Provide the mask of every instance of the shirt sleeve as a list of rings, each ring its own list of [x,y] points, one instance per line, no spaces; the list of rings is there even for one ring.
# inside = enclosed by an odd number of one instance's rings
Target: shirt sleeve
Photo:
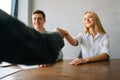
[[[101,51],[101,53],[107,53],[110,57],[110,53],[109,40],[109,36],[106,34],[105,33],[103,40]]]
[[[73,38],[76,39],[78,41],[78,45],[81,44],[82,40],[82,33],[79,33],[78,35]]]

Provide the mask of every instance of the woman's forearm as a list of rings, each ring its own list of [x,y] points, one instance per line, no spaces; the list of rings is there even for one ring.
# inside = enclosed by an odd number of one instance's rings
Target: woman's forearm
[[[104,53],[99,55],[86,58],[85,58],[87,62],[92,62],[105,60],[109,59],[108,55],[106,54],[108,53]]]
[[[65,38],[71,45],[76,46],[77,44],[77,40],[76,40],[73,38],[72,37],[68,32],[68,31],[65,30],[58,27],[54,29],[57,30],[59,32],[60,32],[64,39]]]
[[[65,36],[65,38],[71,45],[76,46],[77,44],[77,40],[76,40],[73,38],[72,37],[68,32]]]

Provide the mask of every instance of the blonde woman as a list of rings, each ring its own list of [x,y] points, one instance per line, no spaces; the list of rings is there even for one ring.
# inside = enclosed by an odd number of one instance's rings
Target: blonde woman
[[[91,11],[88,11],[84,13],[83,21],[84,27],[84,31],[83,33],[79,33],[77,37],[73,38],[67,31],[60,28],[56,28],[56,30],[63,34],[64,35],[65,35],[66,40],[72,45],[74,46],[81,45],[82,53],[82,58],[77,58],[70,62],[71,65],[75,65],[91,62],[106,60],[108,60],[110,55],[109,42],[109,37],[107,33],[105,31],[101,23],[99,18],[96,13]]]

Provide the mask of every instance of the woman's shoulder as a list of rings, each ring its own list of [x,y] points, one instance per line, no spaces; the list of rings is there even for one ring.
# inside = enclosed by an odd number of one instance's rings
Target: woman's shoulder
[[[102,35],[104,38],[109,38],[109,34],[106,33]]]
[[[110,34],[107,33],[103,34],[103,36],[110,36],[108,35]]]
[[[87,35],[87,33],[81,32],[77,34],[83,36]]]

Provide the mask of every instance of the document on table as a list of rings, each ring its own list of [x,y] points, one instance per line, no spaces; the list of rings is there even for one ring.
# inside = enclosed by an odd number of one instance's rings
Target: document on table
[[[7,62],[3,62],[1,63],[0,64],[0,79],[4,78],[5,77],[20,71],[24,69],[38,68],[38,65],[17,65],[21,68],[19,69],[8,67],[14,65],[12,64]]]
[[[29,69],[34,68],[38,68],[38,65],[17,65],[23,69]]]
[[[13,64],[6,62],[1,62],[0,65],[0,67],[6,67],[14,65]]]
[[[15,73],[21,71],[23,69],[18,69],[7,67],[0,67],[0,79],[1,79],[5,77]]]

